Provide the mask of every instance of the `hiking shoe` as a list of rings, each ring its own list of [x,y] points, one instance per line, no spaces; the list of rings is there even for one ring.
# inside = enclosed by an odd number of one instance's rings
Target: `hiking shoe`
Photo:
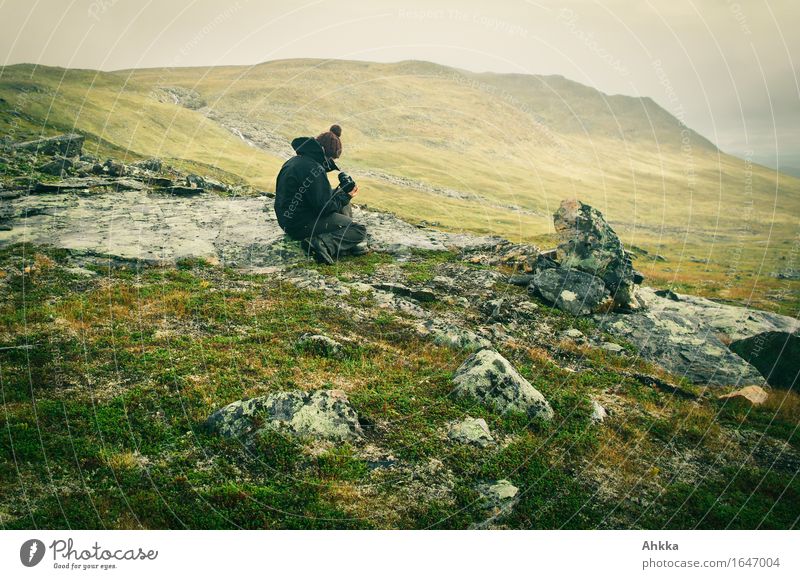
[[[362,242],[348,250],[348,254],[352,256],[362,256],[368,254],[370,251],[368,246],[366,242]]]
[[[335,263],[324,243],[316,236],[304,239],[301,243],[301,247],[306,254],[311,254],[318,263],[332,265]]]

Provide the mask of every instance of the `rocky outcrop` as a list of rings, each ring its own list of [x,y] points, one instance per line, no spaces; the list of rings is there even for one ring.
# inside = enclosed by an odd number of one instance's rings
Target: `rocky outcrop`
[[[17,151],[25,151],[43,155],[48,155],[53,156],[58,155],[68,158],[76,157],[80,156],[85,139],[83,135],[71,133],[68,134],[33,140],[15,144],[12,148]]]
[[[797,375],[797,357],[790,354],[792,344],[796,344],[796,337],[789,337],[800,328],[800,322],[792,318],[745,308],[721,304],[702,298],[658,291],[642,286],[637,294],[645,309],[631,313],[611,313],[595,316],[603,329],[626,339],[635,346],[642,357],[661,366],[669,371],[686,377],[698,384],[717,386],[736,386],[746,384],[764,385],[766,376],[785,386]],[[767,334],[760,338],[754,338],[767,330]],[[756,364],[746,361],[751,357]],[[731,343],[731,337],[738,338]]]
[[[239,438],[246,438],[264,429],[273,429],[300,437],[305,437],[340,442],[357,440],[363,435],[356,412],[351,406],[345,393],[340,390],[327,390],[310,393],[301,391],[281,392],[262,397],[236,401],[214,412],[205,423],[207,429],[224,437]]]
[[[465,360],[456,372],[453,381],[456,396],[469,396],[501,412],[517,412],[526,414],[531,418],[551,420],[554,414],[550,405],[541,393],[537,390],[500,354],[490,349],[484,349],[475,353]]]
[[[554,217],[554,225],[560,241],[556,251],[556,258],[562,268],[576,269],[600,278],[610,292],[616,308],[627,309],[634,309],[639,306],[635,299],[634,272],[631,260],[618,237],[599,211],[575,199],[569,199],[562,202]]]

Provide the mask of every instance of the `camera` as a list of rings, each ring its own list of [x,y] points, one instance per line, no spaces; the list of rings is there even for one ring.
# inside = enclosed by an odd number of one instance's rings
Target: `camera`
[[[340,172],[338,175],[340,185],[340,189],[347,193],[351,193],[356,186],[355,181],[348,174],[344,172]]]

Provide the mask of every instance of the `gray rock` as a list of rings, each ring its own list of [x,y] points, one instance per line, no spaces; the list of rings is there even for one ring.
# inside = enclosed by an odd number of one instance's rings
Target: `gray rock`
[[[114,177],[123,177],[126,173],[126,168],[124,164],[115,160],[111,159],[107,159],[103,166],[103,171],[108,175]]]
[[[577,343],[586,343],[586,336],[579,330],[575,328],[571,328],[566,330],[561,333],[561,337],[565,339],[571,340]]]
[[[513,274],[508,279],[508,283],[512,285],[516,285],[526,287],[532,282],[534,278],[534,274]]]
[[[460,443],[473,445],[483,448],[490,446],[494,443],[494,439],[485,420],[478,418],[478,419],[467,416],[463,421],[453,423],[449,426],[448,435],[450,439]]]
[[[612,342],[605,341],[600,343],[599,348],[608,352],[617,354],[623,352],[624,348],[620,345]]]
[[[73,167],[73,163],[68,157],[56,156],[53,160],[38,167],[38,170],[42,173],[50,175],[59,176],[59,177],[66,173]]]
[[[402,284],[396,283],[378,283],[376,284],[372,284],[374,288],[401,296],[410,298],[422,302],[431,302],[436,301],[437,298],[435,293],[430,290],[422,288],[411,288]]]
[[[49,155],[59,155],[72,158],[80,155],[84,141],[84,136],[79,134],[66,134],[58,136],[40,139],[19,143],[13,146],[14,150],[28,151],[40,154]]]
[[[322,356],[331,357],[340,353],[342,346],[339,342],[323,335],[306,333],[301,336],[298,341],[298,346],[302,349]]]
[[[731,343],[729,347],[734,352],[757,368],[771,386],[788,389],[800,387],[798,380],[800,376],[800,335],[785,332],[769,331]]]
[[[431,337],[435,343],[454,348],[472,351],[491,347],[490,341],[465,328],[453,324],[438,320],[433,320],[429,319],[417,325],[417,330],[421,335]]]
[[[601,278],[613,297],[615,307],[626,309],[638,309],[638,303],[635,299],[634,273],[631,261],[618,237],[599,211],[575,199],[569,199],[563,201],[554,216],[554,225],[560,241],[556,251],[556,256],[562,267],[576,269]]]
[[[686,317],[695,317],[711,328],[727,341],[733,342],[751,337],[764,332],[775,331],[789,333],[800,333],[800,320],[791,317],[744,307],[721,304],[705,298],[681,294],[668,290],[656,291],[648,287],[641,287],[637,293],[640,300],[646,307],[656,312],[674,312]]]
[[[551,420],[554,414],[552,409],[542,394],[537,390],[523,377],[516,370],[501,354],[489,349],[483,349],[470,356],[458,369],[453,380],[455,394],[459,396],[467,396],[475,398],[487,405],[503,413],[513,411],[524,413],[530,417]]]
[[[363,436],[357,414],[350,404],[345,393],[339,389],[313,392],[294,391],[277,393],[262,397],[236,401],[214,412],[207,420],[205,424],[209,430],[225,437],[241,438],[256,434],[263,429],[274,429],[297,436],[341,442],[357,440]]]
[[[154,89],[151,94],[152,98],[160,102],[178,105],[192,110],[196,110],[206,106],[206,102],[196,90],[183,87],[162,86]]]
[[[501,479],[493,482],[478,485],[477,490],[480,495],[480,505],[486,512],[487,519],[471,527],[477,529],[485,529],[490,527],[509,514],[519,502],[519,489],[509,481],[505,479]]]
[[[562,268],[548,268],[537,273],[530,288],[560,309],[574,315],[586,315],[598,310],[609,296],[604,284],[600,278],[581,271]]]
[[[194,174],[190,174],[186,176],[185,182],[187,187],[194,188],[198,188],[202,189],[205,188],[205,180],[201,176]]]

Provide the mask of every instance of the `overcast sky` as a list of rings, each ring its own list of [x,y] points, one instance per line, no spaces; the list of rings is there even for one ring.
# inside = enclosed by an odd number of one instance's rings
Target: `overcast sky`
[[[427,60],[471,70],[562,75],[612,94],[647,95],[729,153],[764,160],[779,151],[784,163],[800,166],[800,90],[798,80],[800,6],[796,0],[614,0],[592,1],[507,0],[485,1],[409,0],[404,2],[331,0],[195,0],[0,0],[0,62],[7,64],[24,62],[107,70],[137,67],[252,64],[269,60],[302,57],[388,61],[411,59]]]

